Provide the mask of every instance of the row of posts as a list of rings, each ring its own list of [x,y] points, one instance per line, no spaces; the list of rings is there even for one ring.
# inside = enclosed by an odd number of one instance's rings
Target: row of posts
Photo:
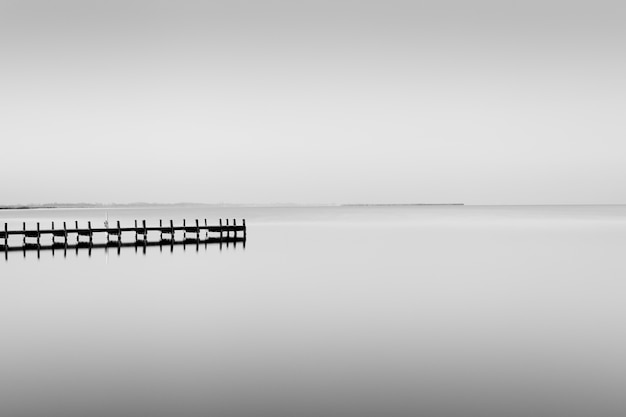
[[[80,230],[78,227],[78,221],[75,221],[75,233],[77,233],[77,242],[80,242],[80,236],[88,236],[90,241],[92,241],[94,232],[92,230],[91,221],[88,221],[88,230]],[[40,231],[40,224],[38,221],[36,231],[26,231],[26,222],[23,222],[23,243],[26,244],[26,237],[33,237],[37,238],[37,244],[39,244],[41,234]],[[139,235],[143,235],[143,240],[147,240],[147,232],[146,220],[142,220],[142,228],[138,227],[137,219],[134,222],[135,239],[139,241]],[[200,235],[199,219],[194,220],[196,225],[195,230],[186,227],[186,220],[183,218],[183,225],[184,239],[186,239],[186,232],[195,233],[199,240]],[[51,229],[52,231],[53,243],[55,237],[59,236],[64,237],[66,241],[68,233],[65,221],[63,224],[63,229],[58,229],[58,233],[55,229],[53,220]],[[109,242],[110,235],[117,235],[119,241],[121,238],[121,227],[119,219],[117,222],[117,228],[112,228],[106,227],[107,238],[107,242]],[[164,233],[170,233],[172,240],[175,232],[172,219],[170,221],[170,229],[164,232],[162,220],[159,220],[159,227],[162,241]],[[4,247],[8,248],[8,224],[4,223]],[[219,221],[219,229],[220,239],[224,239],[223,222],[221,218]],[[245,219],[243,219],[243,238],[246,239],[247,232]],[[226,239],[230,238],[230,230],[226,230]],[[232,227],[237,227],[236,219],[233,219]],[[225,226],[230,227],[228,218],[226,219]],[[237,231],[233,230],[234,235],[233,238],[237,238]],[[206,218],[203,226],[208,227]],[[208,237],[208,229],[206,229],[206,236]]]

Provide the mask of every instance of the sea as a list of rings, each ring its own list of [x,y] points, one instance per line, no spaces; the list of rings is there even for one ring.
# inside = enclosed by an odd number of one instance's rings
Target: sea
[[[0,417],[185,416],[521,416],[625,416],[626,407],[626,206],[426,206],[218,207],[182,207],[0,210],[0,227],[6,221],[11,229],[67,223],[102,227],[105,219],[127,226],[145,219],[150,227],[162,222],[216,224],[222,219],[247,220],[247,241],[243,243],[81,249],[0,253]],[[10,245],[21,245],[21,238],[11,237]],[[130,243],[135,237],[130,232],[122,238]],[[159,240],[157,232],[147,239]]]

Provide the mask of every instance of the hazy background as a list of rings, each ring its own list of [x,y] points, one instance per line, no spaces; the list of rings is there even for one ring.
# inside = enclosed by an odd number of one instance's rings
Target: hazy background
[[[591,1],[323,1],[100,1],[0,0],[0,204],[59,201],[244,202],[458,202],[489,204],[564,203],[625,203],[626,63],[626,7],[623,2]]]

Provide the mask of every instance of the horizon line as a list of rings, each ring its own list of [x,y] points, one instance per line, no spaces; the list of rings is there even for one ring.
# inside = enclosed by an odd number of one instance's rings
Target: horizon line
[[[535,207],[546,206],[624,206],[626,203],[568,203],[546,204],[471,204],[457,202],[449,203],[279,203],[210,203],[188,202],[164,203],[134,202],[130,203],[56,203],[0,204],[0,210],[48,209],[95,208],[111,209],[122,208],[163,207],[236,207],[279,207],[283,208],[294,207],[407,207],[430,206],[489,206],[493,207],[520,206]]]

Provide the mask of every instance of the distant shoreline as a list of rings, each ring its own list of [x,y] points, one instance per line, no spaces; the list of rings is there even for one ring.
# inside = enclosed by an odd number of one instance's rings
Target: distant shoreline
[[[242,207],[276,207],[281,208],[296,207],[403,207],[426,206],[462,206],[466,204],[462,203],[363,203],[341,204],[292,204],[286,203],[264,204],[238,204],[232,203],[228,204],[192,203],[139,203],[117,204],[81,203],[47,203],[45,204],[34,204],[8,205],[0,206],[0,210],[23,210],[46,209],[85,209],[89,208],[100,209],[133,208],[175,207],[210,207],[214,208],[219,207],[229,208]]]
[[[171,207],[204,207],[208,206],[217,207],[222,207],[237,206],[235,205],[208,204],[190,203],[179,203],[169,204],[165,203],[161,204],[144,203],[112,204],[77,203],[75,204],[48,204],[8,205],[0,206],[0,210],[21,210],[44,209],[85,209],[89,208],[98,209],[135,208]]]

